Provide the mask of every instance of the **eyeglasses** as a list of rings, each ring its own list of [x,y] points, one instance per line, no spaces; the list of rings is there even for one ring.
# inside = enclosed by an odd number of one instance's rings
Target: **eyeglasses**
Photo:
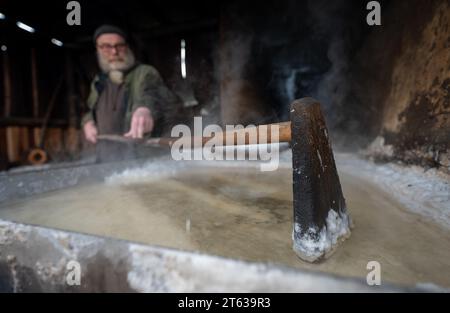
[[[107,44],[103,44],[97,45],[97,48],[103,52],[111,53],[115,48],[118,52],[122,52],[125,51],[128,46],[127,43],[120,43],[113,45]]]

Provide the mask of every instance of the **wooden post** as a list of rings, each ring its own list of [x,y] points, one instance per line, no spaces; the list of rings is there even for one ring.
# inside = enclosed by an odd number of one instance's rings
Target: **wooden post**
[[[38,118],[40,114],[39,106],[38,77],[37,69],[36,50],[37,49],[33,48],[31,50],[31,62],[32,94],[33,116],[34,118]],[[38,141],[39,143],[40,133],[40,129],[38,128],[34,128],[34,139],[35,145]]]
[[[36,54],[36,49],[32,47],[31,52],[31,56],[32,86],[32,92],[33,112],[33,117],[37,118],[38,116],[39,118],[39,101],[38,84],[38,80]]]
[[[4,99],[4,117],[10,117],[12,109],[12,100],[11,77],[9,57],[6,51],[2,53],[3,65]],[[12,162],[16,161],[17,157],[14,147],[14,131],[12,127],[6,127],[6,146],[7,146],[6,150],[8,162]]]
[[[7,52],[6,51],[2,53],[3,57],[3,67],[4,97],[4,117],[10,117],[11,115],[11,108],[12,104],[11,99],[11,83],[10,70],[9,57]]]
[[[67,51],[65,55],[65,81],[66,91],[68,106],[68,115],[69,127],[76,127],[78,123],[76,105],[75,83],[74,82],[74,73],[72,61],[70,53]]]
[[[79,152],[80,146],[79,133],[77,127],[80,122],[78,118],[76,100],[77,98],[75,88],[73,63],[70,52],[66,50],[65,79],[66,91],[68,106],[68,127],[65,131],[64,138],[64,142],[63,149],[73,155]]]

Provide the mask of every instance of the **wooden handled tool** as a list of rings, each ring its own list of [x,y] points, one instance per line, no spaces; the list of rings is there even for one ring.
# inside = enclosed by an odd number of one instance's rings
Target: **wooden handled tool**
[[[204,137],[176,138],[172,137],[152,138],[145,141],[144,144],[149,145],[172,146],[173,143],[178,140],[182,140],[191,141],[191,143],[199,142],[203,145],[215,137],[220,139],[216,141],[215,140],[216,146],[221,146],[244,145],[265,143],[290,142],[291,140],[291,122],[283,122],[279,123],[255,126],[254,128],[247,127],[246,129],[239,129],[232,131],[218,133],[213,137]],[[278,139],[272,138],[272,131],[275,126],[278,127]],[[250,137],[254,135],[254,139]]]
[[[213,136],[218,138],[222,137],[222,140],[217,140],[217,146],[237,145],[241,144],[246,145],[252,144],[284,142],[291,142],[291,122],[282,122],[278,123],[256,126],[253,128],[239,129],[232,131],[218,133]],[[145,139],[134,139],[125,137],[118,135],[105,134],[103,135],[98,135],[96,139],[101,140],[125,143],[134,143],[142,145],[171,146],[176,140],[182,140],[191,141],[191,143],[200,142],[204,145],[214,137],[191,137],[187,138],[181,137],[164,137]],[[272,130],[276,125],[279,129],[279,134],[278,139],[272,138]],[[256,137],[251,140],[250,135]]]
[[[134,142],[145,145],[172,146],[176,140],[188,140],[191,144],[200,143],[204,144],[213,138],[220,138],[214,144],[230,145],[258,143],[290,142],[292,147],[293,205],[294,213],[293,250],[301,259],[311,262],[315,262],[327,257],[331,254],[339,243],[350,235],[351,220],[348,214],[337,171],[325,121],[318,101],[309,97],[294,101],[291,105],[290,115],[291,121],[275,124],[256,126],[256,140],[250,140],[249,129],[218,133],[214,137],[162,138],[142,139],[138,140],[128,139],[120,136],[102,135],[97,139],[125,142]],[[279,127],[279,139],[271,138],[271,130],[275,125]],[[240,137],[240,141],[236,139]]]

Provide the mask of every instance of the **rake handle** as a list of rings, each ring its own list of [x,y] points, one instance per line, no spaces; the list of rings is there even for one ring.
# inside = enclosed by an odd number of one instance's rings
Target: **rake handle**
[[[190,137],[188,140],[192,142],[201,142],[203,146],[210,140],[215,137],[222,136],[222,142],[217,142],[216,146],[221,144],[223,146],[231,146],[241,144],[247,145],[252,144],[291,142],[291,122],[281,122],[283,123],[278,123],[256,126],[256,142],[250,142],[249,129],[250,128],[218,133],[213,137]],[[145,145],[154,145],[171,146],[176,141],[181,138],[165,137],[159,138],[152,138],[144,142]],[[271,137],[271,130],[273,126],[279,126],[279,135],[277,139]],[[237,139],[242,137],[240,136],[245,136],[245,140],[240,141]]]

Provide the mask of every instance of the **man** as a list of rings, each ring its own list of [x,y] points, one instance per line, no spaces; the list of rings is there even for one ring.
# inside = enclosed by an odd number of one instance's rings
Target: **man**
[[[180,101],[165,85],[156,69],[151,66],[137,63],[134,55],[128,44],[128,39],[126,33],[118,27],[107,25],[103,25],[96,30],[94,36],[99,66],[102,71],[95,78],[91,85],[91,89],[87,104],[89,111],[82,119],[82,126],[86,139],[94,145],[97,141],[97,134],[121,134],[129,138],[142,138],[149,135],[159,136],[180,107]]]

